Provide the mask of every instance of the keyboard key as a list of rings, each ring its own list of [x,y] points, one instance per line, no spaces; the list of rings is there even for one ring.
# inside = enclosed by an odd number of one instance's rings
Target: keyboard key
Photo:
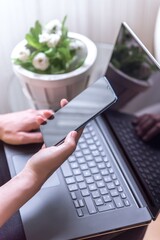
[[[83,154],[85,155],[90,154],[90,150],[88,149],[82,149]]]
[[[99,156],[99,151],[95,150],[93,151],[92,152],[92,153],[94,157]]]
[[[100,188],[100,193],[103,195],[107,194],[108,192],[107,188],[105,186],[104,188]]]
[[[99,174],[95,174],[94,177],[95,181],[97,181],[102,179],[102,176],[98,173]]]
[[[88,161],[90,161],[94,159],[92,155],[85,155],[85,159]]]
[[[88,169],[88,165],[84,163],[85,164],[81,164],[80,166],[81,170],[87,170]]]
[[[115,187],[114,183],[112,182],[108,183],[107,182],[107,186],[109,190],[116,188]]]
[[[90,214],[93,214],[97,212],[97,211],[94,205],[93,201],[91,197],[85,197],[84,199],[88,210]]]
[[[78,185],[80,189],[84,189],[87,188],[86,183],[85,182],[82,182],[78,183]]]
[[[102,176],[108,175],[109,173],[107,169],[103,169],[99,172],[101,172]]]
[[[101,162],[103,163],[98,163],[97,165],[99,169],[102,169],[106,168],[105,163]]]
[[[99,171],[97,167],[95,167],[91,168],[92,175],[93,174],[99,173]]]
[[[115,189],[114,189],[110,191],[111,196],[114,197],[119,195],[118,191]]]
[[[123,192],[123,190],[121,186],[117,186],[119,187],[117,188],[119,192]]]
[[[125,206],[124,205],[120,197],[115,197],[114,200],[115,204],[117,208],[121,208]]]
[[[100,156],[96,156],[95,158],[95,162],[97,162],[98,163],[103,161],[103,158]]]
[[[93,161],[89,161],[88,164],[89,167],[92,168],[90,167],[95,167],[96,165],[97,164]]]
[[[72,162],[70,165],[72,169],[80,167],[79,166],[77,162],[76,162]]]
[[[96,183],[98,188],[104,187],[105,185],[103,181],[104,180],[100,181],[97,181]]]
[[[77,182],[82,182],[84,179],[82,175],[78,175],[75,177]]]
[[[112,181],[111,177],[109,176],[104,176],[104,181],[107,183]]]
[[[63,172],[64,177],[69,177],[73,175],[70,167],[67,161],[65,161],[61,166],[62,174]]]
[[[76,157],[76,158],[84,156],[83,155],[81,151],[76,152],[75,150],[75,153],[74,153]]]
[[[81,173],[80,169],[78,167],[77,169],[73,169],[74,176],[75,175],[80,175]]]
[[[84,178],[85,177],[91,176],[90,170],[87,170],[83,171]]]
[[[83,189],[82,191],[81,189],[81,193],[83,197],[88,196],[91,194],[89,193],[88,189]]]
[[[121,198],[124,199],[126,198],[126,196],[124,192],[122,193],[121,194]]]
[[[78,188],[76,184],[70,184],[69,186],[68,184],[69,191],[73,191],[78,190]]]
[[[94,143],[93,139],[88,139],[86,140],[88,144],[93,144]]]
[[[85,205],[82,199],[80,199],[78,200],[79,204],[80,207],[84,207]]]
[[[111,202],[109,203],[104,204],[106,205],[98,206],[98,211],[101,212],[115,209],[115,207],[113,203]]]
[[[76,192],[71,192],[71,196],[73,200],[77,199],[77,197],[75,193]]]
[[[80,145],[81,149],[88,148],[88,145],[84,142],[82,143],[80,143]]]
[[[94,183],[94,181],[93,177],[89,177],[85,178],[85,179],[88,184],[93,183]]]
[[[126,199],[124,201],[125,206],[130,206],[130,202]]]
[[[76,200],[73,201],[75,208],[76,208],[80,207],[79,202]]]
[[[103,205],[103,202],[101,198],[98,198],[96,199],[95,200],[96,207],[97,206]]]
[[[88,186],[90,191],[98,190],[97,189],[97,187],[95,183],[91,184],[88,185],[90,186]]]
[[[76,159],[74,155],[71,155],[68,160],[69,162],[73,162],[77,160]]]
[[[84,216],[82,209],[78,208],[77,211],[78,216],[80,217]]]
[[[100,195],[97,189],[96,191],[92,191],[92,193],[91,193],[93,198],[97,198],[101,196]]]
[[[109,202],[113,200],[111,198],[110,195],[104,195],[103,198],[104,202]]]
[[[97,149],[96,145],[92,144],[93,145],[89,145],[89,148],[92,152],[92,150],[96,150]]]
[[[68,184],[75,183],[75,181],[74,177],[67,177],[66,180],[67,185]]]
[[[81,158],[77,158],[77,162],[80,164],[85,163],[85,158],[83,157],[79,157]]]

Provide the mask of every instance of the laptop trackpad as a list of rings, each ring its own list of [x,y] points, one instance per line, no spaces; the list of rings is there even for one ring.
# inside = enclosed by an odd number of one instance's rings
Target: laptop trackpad
[[[32,155],[31,156],[27,155],[28,156],[20,155],[15,155],[12,157],[14,166],[16,173],[17,174],[23,169],[26,164],[28,160]],[[54,187],[55,186],[59,185],[60,183],[57,173],[55,172],[54,174],[49,177],[47,181],[43,184],[42,188]]]

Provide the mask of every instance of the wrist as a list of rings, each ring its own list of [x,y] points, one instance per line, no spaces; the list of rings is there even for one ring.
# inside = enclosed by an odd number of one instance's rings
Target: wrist
[[[31,169],[27,167],[26,167],[16,176],[19,177],[20,177],[25,184],[26,182],[26,191],[28,187],[29,191],[31,191],[32,188],[33,190],[34,191],[38,191],[41,187],[42,183],[41,185],[40,177],[38,177],[36,173]]]

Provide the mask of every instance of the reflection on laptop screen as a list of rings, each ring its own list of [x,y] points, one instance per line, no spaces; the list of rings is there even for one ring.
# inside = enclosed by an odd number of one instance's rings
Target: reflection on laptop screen
[[[108,78],[110,82],[117,95],[119,100],[117,102],[113,107],[119,108],[123,107],[126,103],[141,92],[148,89],[148,88],[152,83],[152,79],[154,74],[159,71],[158,64],[149,52],[132,31],[125,22],[121,26],[115,45],[106,74],[107,80]]]
[[[155,76],[160,75],[160,67],[154,58],[146,48],[128,26],[126,23],[122,23],[114,48],[108,67],[105,75],[110,82],[118,97],[118,102],[113,106],[117,109],[123,108],[127,102],[140,93],[148,88],[154,81]],[[127,154],[128,158],[146,189],[155,205],[155,212],[159,211],[160,205],[160,140],[160,136],[152,141],[145,143],[140,139],[136,135],[132,125],[130,123],[131,119],[124,118],[124,115],[116,114],[114,118],[110,117],[110,123],[114,130]],[[135,154],[137,155],[135,158]]]

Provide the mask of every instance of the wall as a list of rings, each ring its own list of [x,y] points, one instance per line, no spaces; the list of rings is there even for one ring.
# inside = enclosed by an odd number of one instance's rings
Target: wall
[[[156,15],[160,4],[160,0],[22,0],[16,0],[12,1],[8,0],[0,0],[0,29],[1,34],[0,41],[0,71],[1,75],[0,82],[0,112],[3,113],[11,110],[10,89],[13,81],[15,81],[15,77],[11,66],[10,55],[13,48],[19,41],[23,39],[25,34],[38,18],[42,23],[46,23],[50,20],[56,18],[62,19],[66,15],[68,16],[67,23],[70,31],[73,31],[81,33],[87,36],[96,42],[113,43],[119,28],[121,22],[126,21],[152,53],[153,49],[153,37]],[[19,93],[15,92],[15,96]]]

